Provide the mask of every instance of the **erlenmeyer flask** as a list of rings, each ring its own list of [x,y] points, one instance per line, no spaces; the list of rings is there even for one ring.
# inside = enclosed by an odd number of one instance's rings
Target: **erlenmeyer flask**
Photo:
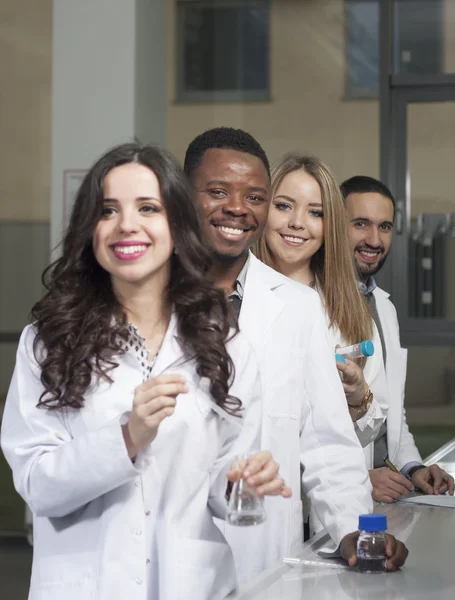
[[[263,499],[256,495],[255,489],[247,485],[246,481],[242,476],[233,486],[228,505],[226,519],[229,524],[236,526],[251,526],[258,525],[264,522],[266,518],[266,513],[263,504]],[[237,458],[234,464],[234,468],[243,474],[248,459],[247,455]]]

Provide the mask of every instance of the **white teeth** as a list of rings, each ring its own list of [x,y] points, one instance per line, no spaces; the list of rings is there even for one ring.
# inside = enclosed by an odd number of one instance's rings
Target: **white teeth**
[[[237,229],[224,226],[216,226],[219,230],[224,232],[227,233],[235,235],[239,235],[245,232],[244,231],[243,229]]]
[[[114,249],[115,252],[125,254],[132,254],[136,253],[143,252],[147,249],[147,245],[136,245],[132,246],[115,246]]]
[[[372,258],[376,257],[377,255],[377,253],[368,252],[364,251],[361,251],[361,254],[367,257]]]
[[[303,243],[305,240],[301,238],[289,236],[283,236],[283,238],[287,241],[289,241],[295,243]]]

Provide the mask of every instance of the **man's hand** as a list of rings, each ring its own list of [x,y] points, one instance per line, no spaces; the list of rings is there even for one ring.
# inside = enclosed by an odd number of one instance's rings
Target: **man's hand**
[[[398,540],[392,535],[386,533],[386,545],[385,549],[386,559],[386,571],[395,571],[401,567],[406,561],[408,554],[408,550],[404,544]],[[341,555],[348,563],[350,567],[355,567],[357,563],[357,542],[359,535],[359,531],[346,535],[342,540],[340,546],[340,551]]]
[[[347,401],[352,406],[359,406],[364,399],[366,391],[368,387],[365,381],[363,371],[361,367],[351,360],[347,359],[345,364],[337,361],[336,365],[339,372],[343,374],[343,378],[342,382]]]
[[[255,489],[257,495],[260,496],[268,495],[275,496],[279,495],[285,498],[289,498],[292,494],[292,490],[286,486],[284,481],[279,474],[279,466],[268,451],[260,451],[250,456],[244,461],[240,461],[240,464],[234,464],[233,468],[227,474],[228,480],[232,482],[238,481],[242,476],[246,481],[247,485]]]
[[[390,503],[399,500],[403,497],[407,496],[410,491],[414,491],[414,486],[407,478],[400,473],[396,473],[386,467],[380,467],[382,468],[373,469],[369,471],[370,478],[373,488],[372,496],[375,501],[382,502],[386,502]]]
[[[417,470],[411,477],[412,482],[417,489],[421,490],[424,494],[435,495],[444,494],[448,491],[450,495],[454,496],[454,478],[435,464],[425,468]]]

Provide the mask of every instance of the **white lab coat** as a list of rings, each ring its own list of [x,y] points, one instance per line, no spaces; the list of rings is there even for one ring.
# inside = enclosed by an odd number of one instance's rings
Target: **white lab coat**
[[[387,418],[387,441],[389,458],[398,469],[402,469],[408,462],[423,462],[407,425],[404,403],[407,363],[407,350],[401,347],[399,328],[396,310],[389,298],[389,294],[377,287],[374,291],[379,319],[382,326],[386,351],[386,375],[389,404]],[[374,445],[370,444],[364,449],[367,467],[371,469],[374,463]]]
[[[387,415],[388,399],[388,389],[385,374],[383,359],[382,348],[379,333],[375,324],[373,322],[373,333],[372,340],[375,350],[374,354],[366,360],[365,366],[363,370],[364,378],[373,394],[373,401],[368,411],[359,419],[353,425],[359,441],[364,448],[372,444],[376,438],[383,423]],[[334,352],[337,345],[342,347],[348,345],[337,326],[333,326],[329,328],[329,339]],[[310,532],[311,537],[323,529],[323,527],[316,515],[314,510],[311,510],[309,518]],[[329,325],[329,318],[325,311],[327,325]],[[322,296],[320,301],[324,302]],[[368,463],[366,465],[368,469]]]
[[[134,464],[128,457],[120,425],[131,407],[135,387],[142,383],[141,367],[135,357],[129,354],[117,357],[119,367],[112,372],[113,383],[103,382],[94,385],[86,394],[84,407],[80,410],[52,411],[35,408],[41,393],[40,370],[33,356],[34,329],[30,326],[25,329],[19,344],[16,366],[3,415],[1,442],[4,453],[13,471],[15,487],[34,512],[34,553],[29,600],[187,600],[191,598],[202,600],[222,599],[235,588],[235,570],[231,551],[213,521],[212,514],[224,517],[226,484],[225,473],[235,453],[247,451],[257,444],[260,424],[260,386],[256,364],[248,342],[240,334],[228,345],[236,368],[236,378],[231,390],[250,409],[239,438],[239,425],[215,405],[208,392],[208,382],[197,377],[194,361],[185,361],[173,317],[154,369],[156,376],[164,371],[181,373],[186,377],[190,392],[178,398],[175,414],[161,423],[157,437],[149,447],[140,453]],[[153,543],[148,545],[146,532],[151,532]]]
[[[225,534],[233,549],[240,578],[245,581],[289,555],[296,554],[303,540],[302,507],[300,497],[300,460],[304,468],[303,487],[319,517],[337,545],[347,533],[357,530],[358,515],[372,511],[371,487],[362,451],[347,411],[345,396],[335,364],[333,349],[329,342],[327,328],[319,297],[315,291],[304,287],[298,288],[288,279],[250,255],[250,260],[239,321],[241,330],[253,345],[259,364],[263,397],[263,411],[262,448],[270,450],[280,466],[280,472],[294,493],[291,501],[281,502],[276,498],[265,498],[267,517],[266,523],[249,532],[248,538],[240,537],[240,532],[229,526],[225,526]]]

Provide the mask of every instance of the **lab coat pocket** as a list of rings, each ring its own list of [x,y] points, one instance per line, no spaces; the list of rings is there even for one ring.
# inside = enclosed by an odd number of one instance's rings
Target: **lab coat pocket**
[[[301,349],[289,346],[274,344],[265,346],[263,359],[264,369],[261,377],[263,386],[265,390],[267,406],[266,405],[267,414],[271,417],[278,417],[290,419],[300,419],[300,394],[303,389],[304,383],[303,375],[304,371],[304,357]]]
[[[36,598],[44,597],[48,600],[62,600],[91,600],[95,598],[96,580],[95,566],[97,562],[97,555],[90,553],[79,553],[81,554],[56,555],[36,560],[33,566],[32,586],[36,593]]]
[[[178,593],[175,600],[186,600],[193,598],[203,600],[221,600],[236,589],[236,576],[231,551],[227,543],[186,538],[182,538],[179,542],[177,562],[175,576],[178,581]]]

